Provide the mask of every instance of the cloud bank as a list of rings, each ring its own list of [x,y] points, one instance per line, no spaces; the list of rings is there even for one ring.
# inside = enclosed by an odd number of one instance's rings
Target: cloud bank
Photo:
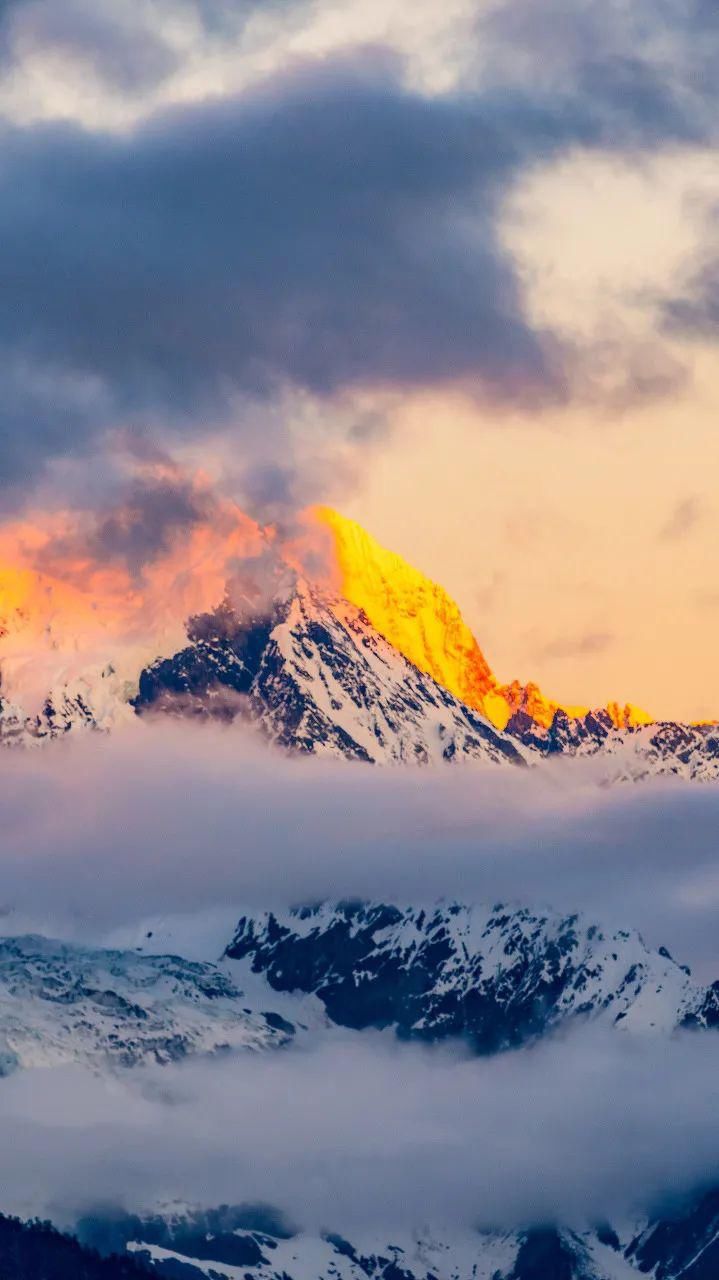
[[[138,722],[109,737],[55,745],[52,750],[12,754],[3,761],[0,796],[2,899],[5,933],[29,928],[94,940],[144,919],[225,908],[270,907],[348,897],[415,903],[447,898],[490,905],[500,901],[562,911],[582,911],[607,928],[639,928],[649,946],[665,945],[704,979],[717,978],[715,922],[719,885],[716,867],[716,837],[719,797],[712,788],[665,782],[605,790],[596,785],[590,768],[525,771],[487,769],[387,770],[276,756],[236,725],[225,730]]]
[[[0,298],[0,467],[5,489],[32,486],[53,458],[79,457],[119,426],[155,442],[224,439],[245,452],[247,465],[268,463],[259,418],[288,455],[307,446],[303,427],[289,420],[307,397],[316,417],[340,403],[332,433],[361,452],[362,405],[347,412],[347,398],[451,386],[499,409],[537,407],[601,395],[600,349],[587,350],[530,317],[522,276],[504,240],[502,218],[507,195],[534,170],[584,149],[627,158],[711,143],[715,123],[708,107],[710,75],[689,75],[687,34],[701,39],[702,69],[716,56],[716,23],[705,5],[635,6],[555,3],[538,26],[532,6],[515,1],[479,15],[468,43],[472,54],[442,92],[429,93],[411,82],[405,48],[335,41],[320,54],[284,52],[270,75],[252,77],[238,91],[178,99],[141,115],[122,133],[74,123],[62,113],[28,127],[7,117],[1,127],[0,234],[3,289]],[[151,81],[171,77],[180,52],[163,34],[194,24],[242,61],[244,28],[258,6],[148,4],[133,7],[118,0],[99,16],[81,0],[64,0],[61,10],[37,0],[7,5],[6,28],[17,36],[20,62],[38,49],[85,62],[129,102]],[[650,355],[642,371],[628,372],[623,398],[674,392],[676,361]],[[302,5],[276,4],[265,37],[315,21]],[[546,52],[537,77],[535,51],[540,37]],[[545,47],[548,30],[562,30],[562,40]]]
[[[46,1210],[67,1221],[99,1204],[147,1211],[170,1198],[206,1206],[259,1200],[274,1204],[303,1228],[382,1234],[426,1224],[443,1227],[513,1227],[555,1220],[582,1225],[648,1209],[660,1199],[675,1198],[719,1175],[718,1038],[686,1034],[675,1040],[635,1039],[622,1032],[598,1034],[585,1031],[530,1049],[485,1060],[397,1045],[383,1035],[336,1033],[306,1049],[243,1056],[103,1078],[72,1067],[44,1073],[42,1089],[31,1071],[2,1081],[0,1097],[0,1204],[23,1211]]]

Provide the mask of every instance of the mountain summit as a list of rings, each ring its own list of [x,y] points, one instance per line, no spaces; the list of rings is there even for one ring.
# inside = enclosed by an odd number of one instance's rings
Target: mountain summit
[[[184,568],[180,546],[173,546],[167,564],[155,562],[130,623],[113,597],[96,599],[97,571],[72,588],[83,604],[74,635],[68,618],[55,610],[40,632],[31,615],[15,612],[0,641],[0,742],[13,745],[52,739],[78,729],[110,729],[126,718],[149,713],[249,721],[281,748],[376,763],[469,760],[525,766],[547,756],[600,756],[610,779],[669,774],[704,780],[719,778],[719,734],[714,724],[688,725],[656,721],[630,704],[596,708],[564,706],[544,696],[536,684],[498,681],[455,601],[439,586],[379,544],[358,525],[326,507],[309,512],[298,536],[282,538],[276,529],[247,528],[241,511],[223,510],[222,529],[209,528],[203,540],[195,529]],[[29,711],[17,672],[31,671],[36,686],[39,670],[46,674],[46,693]],[[82,620],[94,603],[92,644],[84,645]],[[182,608],[190,599],[206,606],[185,620],[183,644]],[[55,599],[55,579],[43,579],[43,608]],[[123,632],[101,627],[106,606],[108,618],[123,617]],[[125,591],[122,577],[116,577],[115,593]],[[40,643],[42,662],[32,661]]]
[[[500,730],[506,729],[517,712],[529,716],[540,728],[549,729],[558,710],[573,718],[587,716],[591,707],[564,705],[546,697],[535,683],[522,684],[518,679],[504,685],[496,678],[458,606],[444,590],[396,555],[384,549],[359,525],[327,507],[316,509],[317,518],[330,531],[341,578],[341,594],[363,611],[374,628],[410,661],[469,706],[479,711]],[[651,723],[653,717],[632,704],[611,703],[603,709],[615,729],[632,728]]]

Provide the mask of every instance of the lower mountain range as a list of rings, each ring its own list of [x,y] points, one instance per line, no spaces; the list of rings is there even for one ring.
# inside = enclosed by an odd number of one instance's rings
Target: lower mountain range
[[[719,985],[704,987],[664,949],[651,952],[636,933],[607,931],[581,917],[540,915],[521,908],[470,908],[454,903],[412,907],[349,901],[289,911],[244,913],[220,960],[199,962],[152,952],[152,937],[130,950],[90,949],[32,936],[6,939],[0,946],[0,1020],[5,1074],[74,1062],[107,1074],[182,1061],[193,1055],[292,1054],[334,1028],[388,1029],[404,1040],[461,1042],[476,1056],[512,1053],[590,1022],[623,1037],[714,1036],[719,1029]],[[719,1190],[701,1186],[672,1209],[646,1215],[644,1220],[576,1226],[537,1221],[514,1231],[427,1228],[382,1234],[307,1231],[287,1218],[281,1205],[200,1206],[148,1205],[145,1213],[106,1209],[87,1212],[72,1224],[81,1246],[46,1228],[0,1219],[0,1248],[11,1260],[2,1272],[13,1279],[153,1275],[176,1280],[510,1280],[630,1280],[644,1274],[659,1280],[709,1280],[719,1274]]]

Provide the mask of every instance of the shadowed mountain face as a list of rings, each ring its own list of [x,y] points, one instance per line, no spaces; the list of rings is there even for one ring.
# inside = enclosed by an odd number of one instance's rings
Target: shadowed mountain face
[[[448,761],[456,758],[514,765],[526,763],[520,747],[413,665],[371,628],[359,610],[336,597],[330,598],[300,583],[290,599],[278,605],[273,619],[231,624],[226,606],[193,622],[189,633],[195,637],[187,648],[141,672],[136,709],[141,714],[150,710],[231,719],[240,714],[251,720],[277,745],[309,753],[379,763],[396,761],[419,763]]]
[[[239,1274],[245,1280],[440,1280],[624,1280],[639,1280],[643,1274],[658,1280],[716,1280],[719,1228],[716,1191],[697,1196],[672,1218],[652,1220],[641,1233],[624,1240],[607,1224],[580,1231],[547,1225],[516,1232],[456,1231],[446,1236],[398,1231],[389,1242],[380,1237],[351,1240],[330,1231],[319,1234],[302,1232],[267,1205],[224,1206],[217,1210],[170,1209],[148,1217],[118,1213],[110,1217],[88,1216],[77,1223],[77,1233],[84,1244],[105,1253],[127,1251],[137,1264],[168,1280],[235,1280]]]
[[[688,969],[676,963],[667,952],[649,952],[638,935],[624,931],[608,933],[578,916],[537,915],[523,909],[469,908],[454,904],[424,909],[357,902],[298,909],[282,915],[267,912],[241,919],[226,955],[234,959],[248,959],[276,991],[298,991],[318,996],[333,1022],[356,1029],[393,1027],[401,1038],[431,1042],[462,1036],[477,1053],[493,1053],[533,1041],[573,1019],[596,1019],[629,1029],[670,1031],[679,1026],[711,1027],[716,1025],[716,992],[694,984]]]
[[[23,1223],[16,1219],[0,1215],[0,1273],[4,1280],[147,1280],[148,1270],[130,1255],[101,1257],[99,1253],[80,1245],[76,1239],[58,1232],[46,1223]]]
[[[344,902],[279,913],[243,914],[222,958],[216,964],[184,961],[179,956],[84,948],[33,937],[0,940],[0,1018],[15,1070],[75,1061],[105,1072],[172,1063],[191,1053],[292,1052],[295,1028],[285,1017],[291,1002],[300,1038],[334,1034],[333,1026],[392,1029],[404,1039],[434,1042],[461,1037],[475,1054],[491,1054],[532,1044],[581,1020],[602,1023],[618,1035],[665,1036],[684,1026],[708,1036],[717,1024],[717,989],[701,987],[664,949],[651,952],[634,932],[605,930],[578,916],[539,914],[519,908]],[[302,1230],[269,1206],[169,1207],[146,1213],[88,1213],[76,1225],[81,1242],[105,1254],[125,1253],[133,1262],[101,1262],[55,1233],[46,1233],[23,1253],[36,1228],[9,1227],[12,1268],[3,1270],[6,1225],[0,1218],[0,1275],[25,1280],[141,1274],[141,1268],[169,1280],[451,1280],[628,1280],[647,1274],[658,1280],[706,1280],[716,1276],[719,1206],[715,1190],[688,1200],[673,1216],[659,1215],[629,1230],[616,1224],[580,1229],[546,1223],[509,1232],[451,1228],[350,1235]]]
[[[168,1280],[266,1280],[438,1280],[439,1275],[451,1280],[639,1280],[643,1274],[658,1280],[716,1280],[719,1252],[719,1215],[716,1190],[699,1197],[671,1218],[655,1220],[626,1245],[608,1225],[584,1232],[572,1232],[548,1226],[517,1233],[459,1232],[453,1240],[436,1239],[426,1233],[407,1238],[400,1232],[393,1243],[354,1243],[332,1232],[315,1236],[302,1234],[268,1206],[250,1205],[149,1216],[122,1214],[86,1216],[76,1224],[77,1240],[39,1222],[25,1223],[0,1215],[0,1269],[6,1280],[139,1280],[150,1275]]]
[[[573,717],[558,708],[546,728],[521,710],[513,714],[502,732],[478,710],[464,704],[376,633],[363,612],[342,599],[299,583],[289,599],[278,604],[271,620],[234,621],[227,605],[192,622],[189,645],[172,657],[159,660],[141,673],[135,711],[232,720],[239,715],[257,726],[270,741],[291,750],[376,763],[425,763],[461,761],[524,765],[552,756],[597,756],[609,780],[634,780],[667,774],[711,781],[719,776],[719,736],[715,727],[654,724],[617,728],[606,710]]]
[[[356,524],[326,510],[317,515],[330,539],[332,568],[322,564],[310,581],[268,544],[260,575],[262,589],[247,597],[231,586],[230,595],[214,609],[189,618],[186,646],[166,651],[166,639],[156,641],[161,656],[143,668],[123,650],[117,663],[111,646],[104,665],[68,676],[65,660],[70,641],[54,621],[40,631],[49,647],[42,670],[56,662],[58,671],[33,714],[26,712],[16,672],[34,671],[32,618],[14,617],[5,642],[0,629],[0,673],[3,677],[3,643],[12,643],[9,683],[4,680],[0,697],[0,745],[28,746],[74,733],[113,729],[136,713],[246,720],[282,749],[373,763],[431,763],[459,761],[523,765],[552,757],[596,757],[603,781],[635,780],[664,775],[707,781],[719,779],[719,731],[716,724],[689,725],[657,721],[631,704],[610,703],[602,708],[560,706],[531,682],[499,683],[456,605],[442,588],[380,546]],[[82,652],[82,635],[71,643]],[[26,626],[28,651],[22,648]]]

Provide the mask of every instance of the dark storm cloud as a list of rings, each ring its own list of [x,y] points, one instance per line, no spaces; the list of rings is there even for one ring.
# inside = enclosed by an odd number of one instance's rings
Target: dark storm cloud
[[[495,396],[515,399],[557,391],[557,376],[544,344],[523,319],[517,280],[497,243],[492,214],[501,182],[553,123],[543,115],[493,121],[493,113],[466,102],[429,102],[401,91],[385,66],[371,60],[309,68],[251,96],[157,117],[128,140],[89,134],[68,126],[5,131],[0,179],[0,352],[14,368],[27,366],[26,404],[19,388],[2,415],[3,478],[26,477],[46,456],[83,447],[87,428],[81,414],[76,432],[69,428],[62,392],[38,412],[33,369],[56,370],[76,380],[92,380],[108,401],[95,424],[154,412],[190,429],[208,415],[223,413],[238,390],[266,396],[287,382],[325,395],[354,382],[407,383],[466,377],[485,381]]]
[[[402,89],[397,67],[380,51],[336,57],[288,71],[239,97],[176,109],[142,123],[129,137],[107,136],[67,125],[4,130],[0,176],[0,358],[16,375],[0,421],[0,468],[5,481],[27,481],[49,457],[84,449],[89,434],[121,420],[146,433],[155,422],[194,432],[230,417],[238,393],[271,400],[282,388],[299,387],[323,398],[357,385],[398,388],[447,382],[464,384],[496,403],[531,404],[564,397],[582,387],[581,355],[531,325],[524,311],[522,286],[497,230],[502,201],[512,183],[531,166],[577,147],[644,148],[701,137],[702,126],[670,76],[660,76],[653,62],[601,57],[599,53],[565,88],[500,87],[429,99]],[[91,386],[99,403],[73,421],[62,379]],[[39,372],[57,380],[57,392],[38,408],[34,386]],[[646,379],[638,379],[623,394],[644,394]]]
[[[468,376],[485,378],[501,396],[547,389],[555,377],[541,342],[523,319],[517,281],[497,244],[491,216],[500,184],[530,150],[564,127],[555,114],[518,107],[496,120],[494,108],[461,101],[430,102],[401,91],[386,66],[370,58],[307,69],[251,96],[169,114],[141,128],[129,142],[56,128],[6,135],[0,231],[5,249],[0,339],[100,377],[113,388],[123,409],[158,403],[182,415],[220,398],[229,385],[262,392],[284,379],[324,394],[356,381],[420,382]]]

